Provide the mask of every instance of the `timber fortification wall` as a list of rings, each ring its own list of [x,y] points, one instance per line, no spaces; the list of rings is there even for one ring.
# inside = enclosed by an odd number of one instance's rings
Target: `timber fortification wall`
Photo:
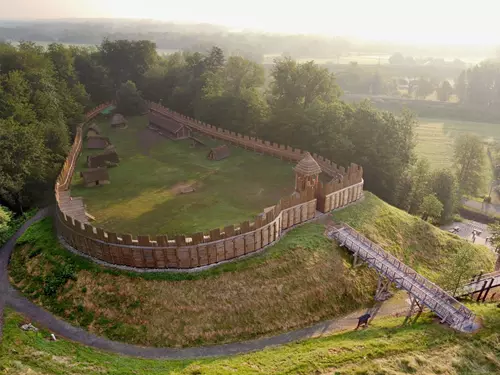
[[[325,173],[333,178],[330,182],[281,199],[273,208],[257,216],[254,220],[194,234],[169,236],[164,234],[155,236],[143,235],[121,234],[110,232],[77,220],[69,214],[60,209],[60,193],[69,189],[77,160],[83,145],[83,124],[78,127],[74,142],[57,180],[55,194],[57,202],[56,221],[58,233],[64,241],[77,251],[108,263],[139,268],[163,268],[186,269],[209,265],[229,260],[258,251],[277,240],[284,235],[287,229],[310,220],[316,216],[316,210],[326,212],[342,207],[359,199],[363,191],[362,168],[354,164],[345,169],[318,155],[312,155]],[[150,103],[150,110],[158,112],[209,136],[223,140],[234,145],[287,160],[297,162],[304,157],[305,151],[257,139],[211,126],[174,112],[154,103]],[[91,120],[112,103],[106,103],[87,112],[86,121]]]

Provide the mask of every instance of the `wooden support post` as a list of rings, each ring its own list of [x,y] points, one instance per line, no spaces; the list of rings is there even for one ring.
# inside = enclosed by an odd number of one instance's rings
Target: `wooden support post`
[[[486,290],[482,298],[482,300],[483,304],[486,300],[486,298],[488,294],[492,287],[493,283],[495,279],[496,278],[492,277]]]
[[[487,282],[488,282],[488,280],[484,280],[483,285],[481,288],[481,289],[477,297],[476,302],[479,302],[480,301],[484,290],[485,290]]]
[[[410,319],[413,313],[413,310],[415,305],[416,299],[412,296],[410,294],[410,300],[411,302],[410,307],[404,320],[403,325],[406,325],[407,323]]]

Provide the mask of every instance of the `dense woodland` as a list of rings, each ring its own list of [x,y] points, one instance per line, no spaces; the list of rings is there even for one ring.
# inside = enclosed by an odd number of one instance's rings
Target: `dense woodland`
[[[351,105],[339,99],[341,93],[336,76],[327,69],[310,62],[300,63],[290,58],[277,59],[270,72],[270,79],[267,83],[263,66],[241,56],[225,56],[220,48],[214,47],[206,52],[180,52],[165,56],[158,56],[156,45],[151,41],[104,40],[98,48],[65,47],[60,44],[51,44],[46,49],[25,41],[17,47],[9,44],[0,44],[0,202],[18,214],[49,197],[55,178],[68,150],[76,125],[82,121],[85,108],[116,98],[122,111],[128,115],[143,113],[144,99],[158,102],[181,113],[228,129],[316,152],[342,165],[354,162],[364,166],[365,187],[387,201],[413,213],[444,220],[450,218],[454,211],[458,191],[455,172],[439,171],[431,174],[423,161],[418,162],[413,153],[415,118],[409,111],[399,116],[375,109],[367,102]],[[423,209],[424,197],[434,195],[436,200],[426,199]]]

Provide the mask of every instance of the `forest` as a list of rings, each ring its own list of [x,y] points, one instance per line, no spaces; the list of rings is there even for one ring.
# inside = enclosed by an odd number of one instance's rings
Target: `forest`
[[[117,100],[119,108],[126,115],[137,114],[144,110],[144,100],[154,101],[186,115],[235,131],[318,153],[342,165],[353,162],[364,166],[365,187],[383,199],[415,214],[430,216],[424,206],[442,207],[432,215],[438,220],[447,220],[454,214],[459,186],[455,173],[447,170],[430,172],[425,162],[417,160],[414,154],[416,117],[406,110],[400,115],[375,109],[368,101],[350,105],[340,99],[342,93],[335,74],[313,62],[299,62],[289,57],[277,58],[266,81],[264,66],[244,57],[235,55],[226,56],[221,48],[213,47],[205,52],[179,52],[164,56],[159,55],[155,43],[145,40],[105,40],[96,48],[66,46],[54,43],[45,48],[30,42],[22,42],[16,46],[6,43],[0,45],[0,204],[17,214],[49,202],[55,177],[66,155],[77,124],[82,121],[84,111],[91,106],[110,100]]]

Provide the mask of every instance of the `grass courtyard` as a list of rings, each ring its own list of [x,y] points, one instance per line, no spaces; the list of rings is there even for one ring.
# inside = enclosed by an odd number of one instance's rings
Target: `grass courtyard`
[[[108,119],[100,118],[96,121],[104,135],[109,137],[121,160],[119,166],[109,169],[111,184],[92,188],[84,188],[78,172],[85,169],[86,156],[101,152],[84,149],[78,161],[72,187],[72,196],[83,197],[89,213],[96,218],[95,225],[120,233],[145,234],[153,235],[160,234],[189,234],[199,231],[204,231],[252,219],[266,207],[276,204],[279,199],[292,193],[294,188],[294,178],[293,165],[272,157],[258,154],[231,146],[231,157],[220,161],[207,160],[208,148],[217,145],[217,141],[206,139],[207,146],[192,148],[190,140],[173,141],[147,130],[147,117],[129,118],[128,129],[111,129]],[[186,194],[179,194],[179,185],[191,185],[196,191]]]

